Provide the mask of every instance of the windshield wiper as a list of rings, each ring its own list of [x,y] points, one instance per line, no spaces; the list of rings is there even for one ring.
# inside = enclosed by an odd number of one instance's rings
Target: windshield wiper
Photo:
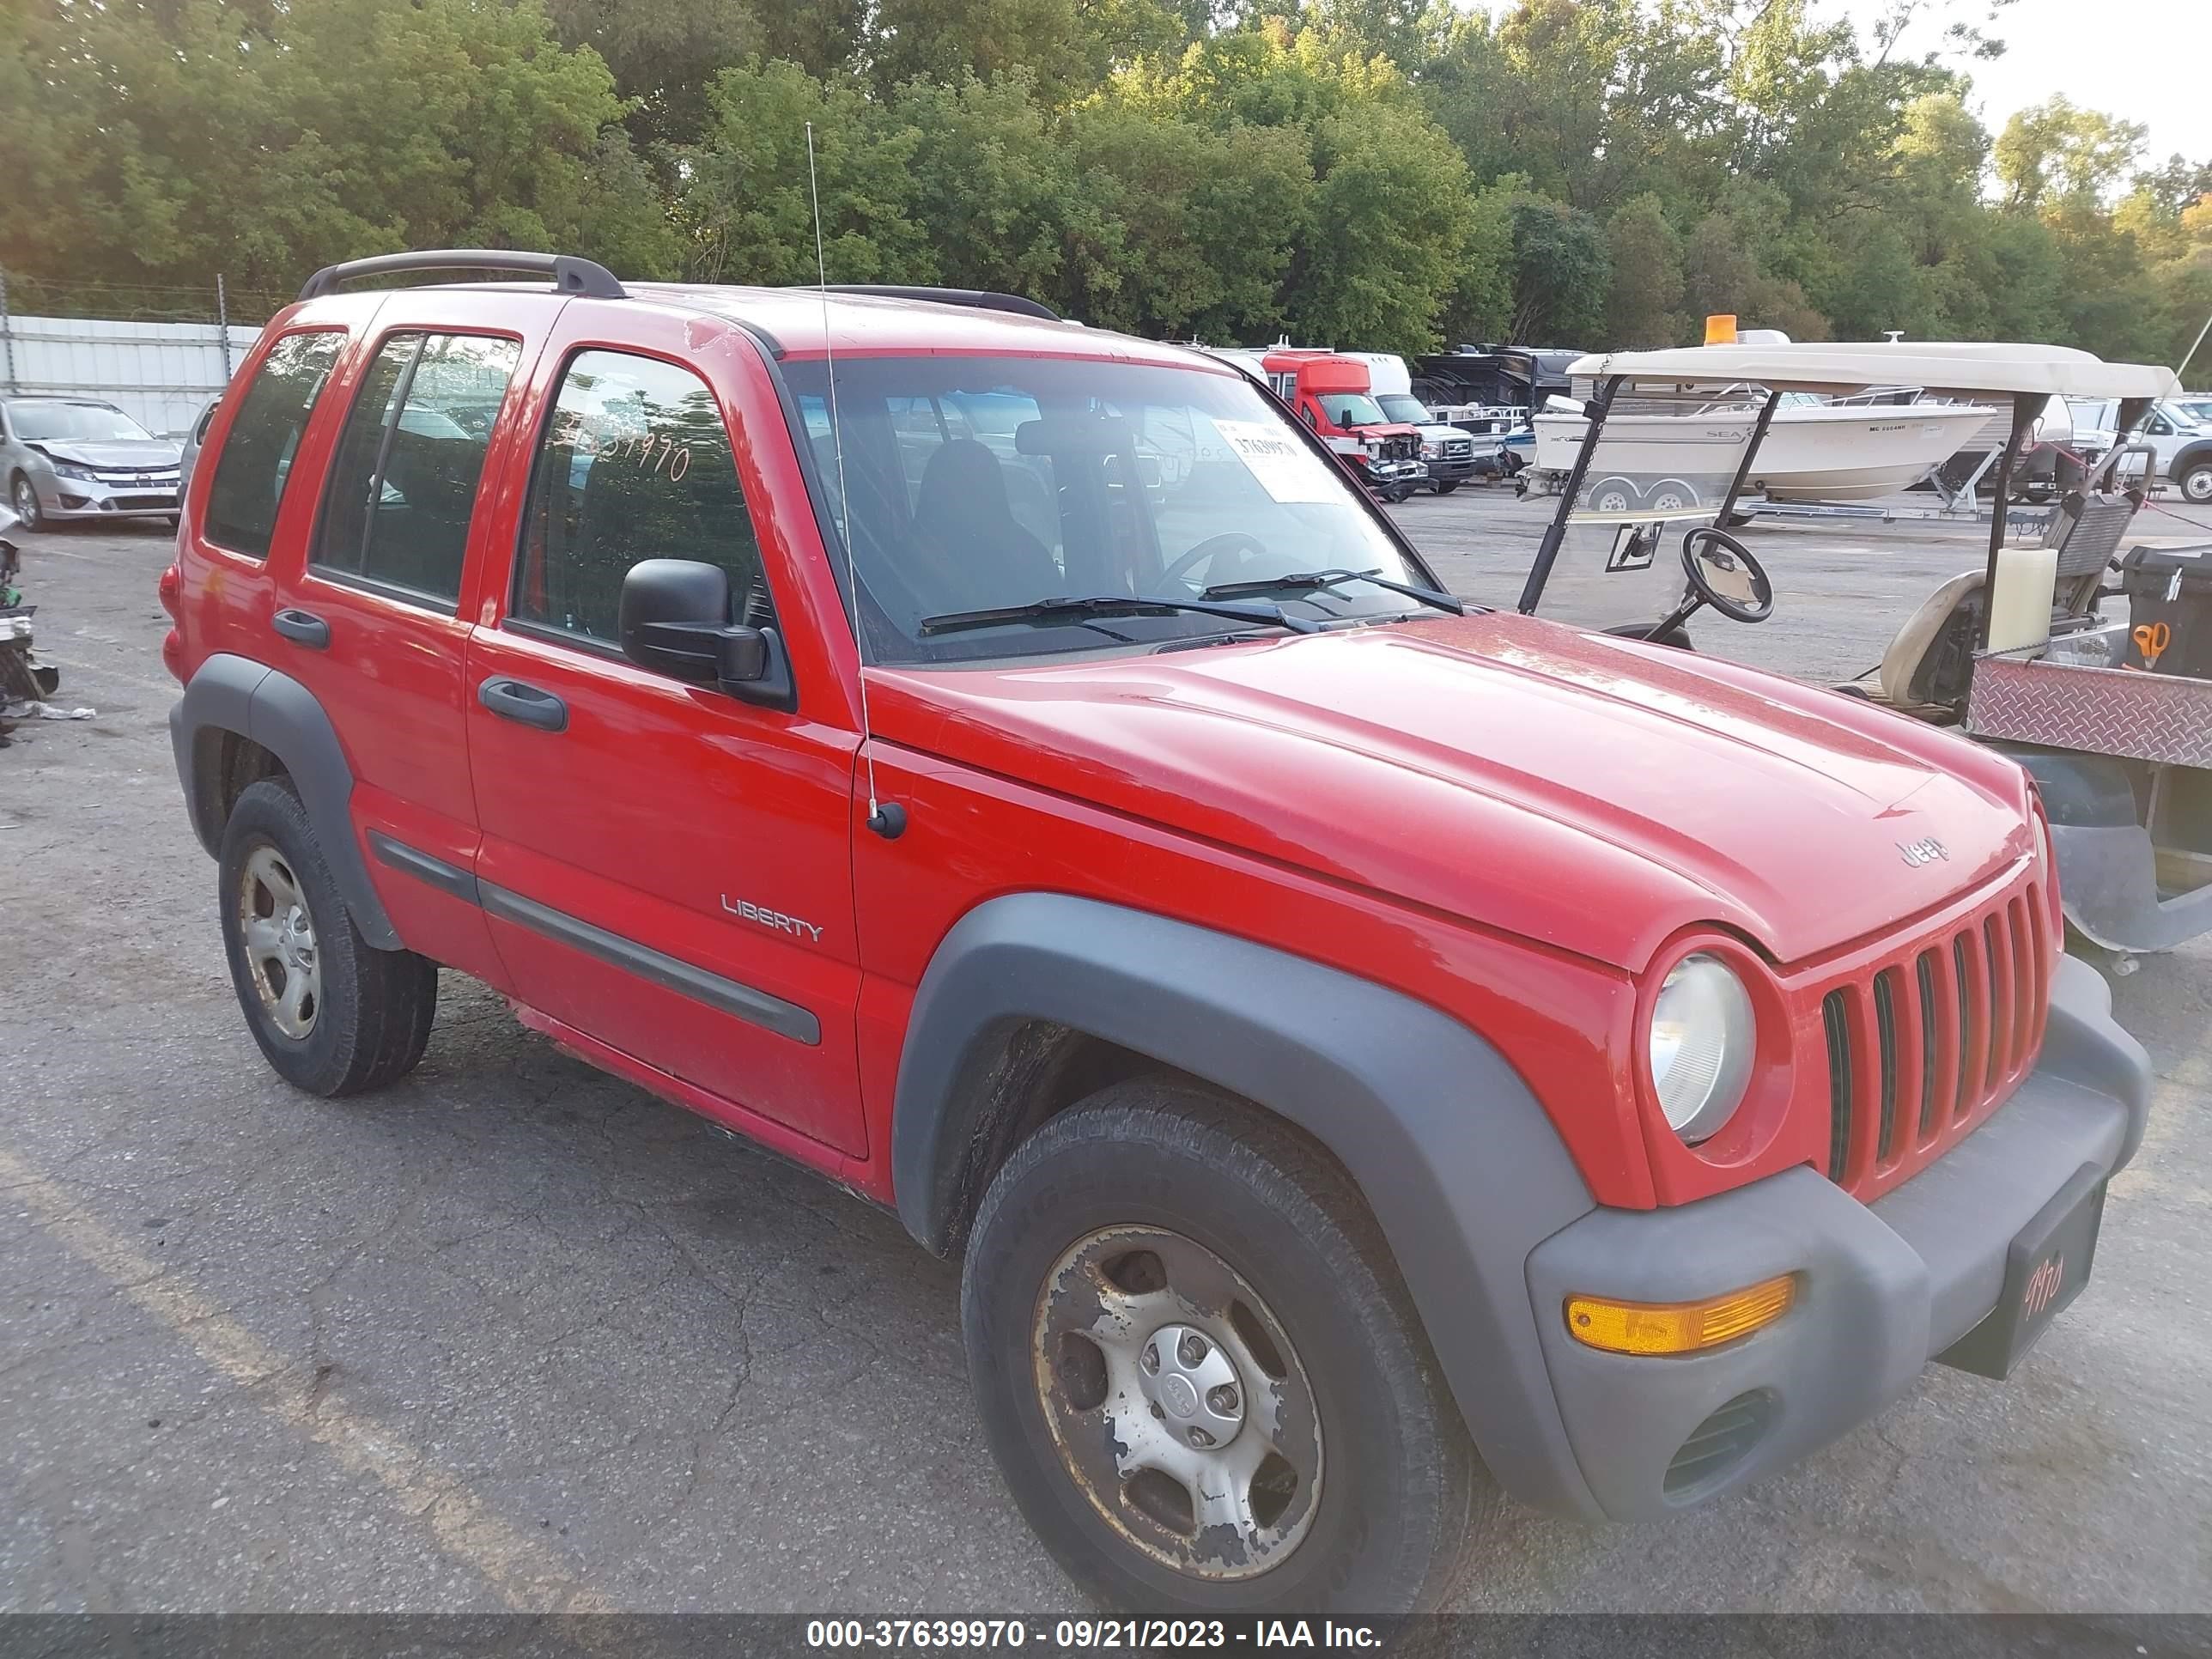
[[[1278,605],[1218,603],[1210,592],[1206,597],[1188,599],[1143,596],[1049,597],[1023,605],[941,614],[924,618],[919,625],[921,635],[935,635],[1023,622],[1049,623],[1095,617],[1165,615],[1185,610],[1262,625],[1280,626],[1302,634],[1319,631],[1321,623],[1285,614]]]
[[[1339,568],[1214,585],[1203,590],[1205,599],[1223,599],[1272,592],[1336,587],[1348,581],[1362,580],[1458,616],[1467,612],[1464,603],[1449,594],[1434,589],[1398,582],[1381,576],[1379,569],[1360,570]]]

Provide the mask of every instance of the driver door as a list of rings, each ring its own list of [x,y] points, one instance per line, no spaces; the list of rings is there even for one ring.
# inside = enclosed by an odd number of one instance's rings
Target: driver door
[[[468,733],[483,845],[477,866],[496,945],[520,1000],[584,1037],[713,1097],[705,1109],[757,1133],[764,1119],[843,1153],[865,1153],[854,1036],[860,976],[851,885],[852,779],[858,734],[830,717],[836,706],[818,652],[793,650],[797,708],[746,706],[714,687],[683,683],[629,662],[616,641],[622,582],[631,563],[649,556],[705,561],[728,573],[735,620],[767,627],[799,610],[763,554],[762,473],[750,434],[700,367],[732,375],[752,348],[702,349],[698,322],[622,301],[619,320],[596,302],[574,301],[540,362],[530,404],[533,431],[506,484],[522,499],[520,545],[469,646]],[[788,445],[780,422],[757,441]]]

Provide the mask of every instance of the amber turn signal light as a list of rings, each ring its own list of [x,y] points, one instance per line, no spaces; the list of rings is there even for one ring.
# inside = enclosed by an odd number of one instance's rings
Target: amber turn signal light
[[[1794,1303],[1796,1278],[1788,1273],[1735,1291],[1692,1302],[1668,1304],[1630,1303],[1595,1297],[1570,1297],[1564,1310],[1569,1331],[1581,1343],[1605,1351],[1642,1356],[1681,1355],[1700,1352],[1741,1339],[1780,1318]]]

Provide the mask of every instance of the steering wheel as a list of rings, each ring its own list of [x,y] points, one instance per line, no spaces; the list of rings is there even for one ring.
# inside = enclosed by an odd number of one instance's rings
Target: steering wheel
[[[1771,581],[1760,564],[1738,538],[1716,527],[1701,527],[1690,531],[1683,539],[1681,560],[1686,579],[1698,600],[1738,623],[1754,623],[1766,621],[1774,612],[1774,599]]]
[[[1243,532],[1229,532],[1212,536],[1197,544],[1173,562],[1164,573],[1163,582],[1173,582],[1182,579],[1188,571],[1219,557],[1235,549],[1242,548],[1255,555],[1265,556],[1266,546],[1254,536]]]

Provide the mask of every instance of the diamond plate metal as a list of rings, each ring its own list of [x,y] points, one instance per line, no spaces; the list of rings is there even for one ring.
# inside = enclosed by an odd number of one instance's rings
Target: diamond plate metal
[[[2212,680],[2047,661],[2013,653],[1990,653],[1977,659],[1966,724],[1973,735],[2173,764],[2212,768]]]

